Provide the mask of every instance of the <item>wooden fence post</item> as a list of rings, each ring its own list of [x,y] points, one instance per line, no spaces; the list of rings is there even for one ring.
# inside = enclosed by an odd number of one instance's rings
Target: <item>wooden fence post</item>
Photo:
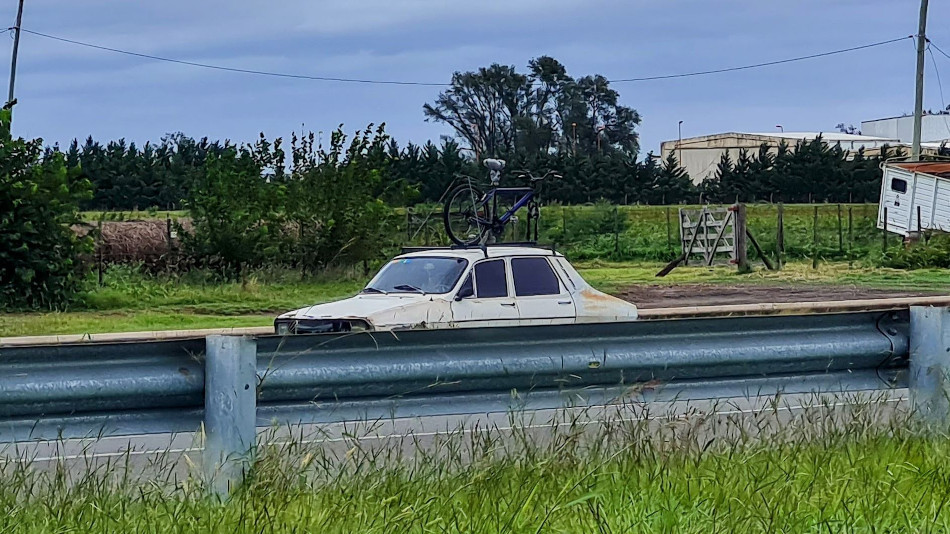
[[[666,219],[667,241],[667,247],[671,255],[674,252],[672,243],[671,222],[671,210],[670,206],[666,206],[665,210],[666,212]]]
[[[778,205],[777,218],[776,249],[778,270],[782,269],[784,265],[785,259],[784,230],[784,207],[781,201]]]
[[[614,206],[613,220],[614,224],[614,238],[615,236],[614,251],[615,255],[619,255],[619,228],[620,224],[619,213],[619,208],[616,206]]]
[[[849,269],[853,268],[853,207],[849,205],[848,210],[848,255]]]
[[[843,245],[842,210],[840,202],[837,206],[837,228],[838,234],[839,254],[843,253],[844,249]]]
[[[813,226],[813,251],[812,268],[817,270],[818,262],[818,246],[819,242],[818,235],[818,215],[819,208],[816,204],[814,207]]]
[[[882,243],[882,252],[886,254],[888,247],[888,240],[887,236],[888,230],[888,211],[886,205],[883,209],[883,220]]]
[[[734,224],[734,245],[739,274],[751,272],[751,268],[748,261],[747,246],[746,206],[742,204],[735,205]]]
[[[98,222],[98,229],[95,240],[97,264],[98,286],[102,287],[104,284],[103,257],[102,250],[102,232],[103,222],[101,216]]]

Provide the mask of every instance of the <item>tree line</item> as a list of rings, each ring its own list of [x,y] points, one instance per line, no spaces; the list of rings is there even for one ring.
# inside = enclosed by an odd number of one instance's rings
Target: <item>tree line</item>
[[[579,155],[569,151],[516,151],[506,155],[509,170],[525,169],[539,175],[552,168],[564,176],[544,184],[543,200],[565,204],[579,204],[603,201],[618,204],[672,204],[710,202],[876,202],[879,195],[882,159],[903,155],[902,149],[884,147],[881,154],[867,155],[863,149],[852,154],[817,139],[800,141],[794,146],[764,147],[751,151],[742,150],[736,159],[724,152],[714,175],[696,186],[673,152],[660,159],[650,154],[641,160],[620,150]],[[208,162],[218,161],[222,154],[241,150],[241,146],[177,134],[166,136],[160,144],[139,146],[119,140],[101,144],[89,138],[84,144],[72,143],[64,153],[66,165],[92,184],[93,194],[80,204],[83,210],[123,211],[150,209],[182,209],[198,193],[193,187],[206,175]],[[382,198],[403,205],[439,202],[447,189],[461,175],[484,179],[486,173],[468,151],[455,139],[402,146],[389,137],[385,143],[373,145],[363,157],[386,182],[389,189],[403,189],[398,199]],[[506,186],[520,184],[511,174],[504,178]],[[57,150],[47,148],[47,158]]]
[[[880,194],[882,171],[880,165],[887,158],[905,156],[902,147],[892,148],[884,145],[878,154],[868,157],[863,148],[851,154],[836,145],[830,146],[819,137],[812,140],[799,140],[793,150],[784,141],[776,148],[764,144],[756,151],[740,150],[735,162],[728,152],[723,152],[714,175],[700,185],[706,199],[715,202],[753,202],[757,201],[799,203],[826,202],[877,202]]]

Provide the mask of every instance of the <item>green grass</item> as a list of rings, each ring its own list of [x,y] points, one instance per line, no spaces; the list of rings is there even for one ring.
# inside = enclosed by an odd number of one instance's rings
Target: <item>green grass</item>
[[[741,285],[808,285],[851,286],[867,288],[914,291],[950,291],[950,269],[921,269],[912,271],[862,266],[848,267],[848,263],[834,262],[821,262],[815,270],[808,262],[790,262],[780,271],[768,271],[759,264],[751,274],[740,275],[735,268],[720,266],[708,267],[678,267],[663,279],[654,276],[665,264],[659,263],[629,262],[608,262],[595,260],[576,262],[579,272],[593,285],[606,292],[616,292],[627,286],[637,284],[670,284],[693,283]]]
[[[146,277],[127,267],[114,267],[106,272],[104,287],[92,289],[85,294],[78,310],[53,313],[0,313],[0,337],[17,336],[209,328],[271,325],[275,315],[310,304],[339,299],[356,293],[366,282],[361,278],[347,272],[302,281],[298,275],[280,271],[259,273],[250,277],[246,283],[226,282],[202,278],[202,272],[180,277]]]
[[[733,532],[946,532],[950,527],[950,442],[944,434],[918,438],[900,420],[881,428],[872,410],[864,415],[831,424],[829,417],[802,416],[769,437],[712,438],[702,432],[675,431],[677,422],[655,425],[624,423],[592,432],[572,423],[566,432],[518,430],[506,438],[489,431],[438,437],[430,445],[388,446],[371,450],[352,436],[347,439],[348,453],[335,458],[321,443],[264,446],[246,485],[223,506],[206,497],[198,480],[169,483],[168,469],[161,480],[142,481],[123,477],[123,459],[86,474],[39,473],[28,467],[6,465],[0,472],[0,532],[200,532],[204,533],[263,532],[458,533],[615,532],[704,533]],[[752,426],[758,427],[775,416],[767,411]],[[716,423],[737,430],[737,423]]]
[[[15,336],[37,336],[48,335],[152,331],[264,326],[273,324],[274,315],[240,315],[234,316],[187,313],[157,312],[145,310],[136,311],[74,312],[59,312],[39,314],[0,314],[0,337]]]
[[[336,273],[310,279],[301,279],[299,274],[279,270],[254,274],[245,284],[217,281],[195,273],[180,277],[146,277],[127,267],[114,267],[105,273],[105,287],[92,289],[84,297],[82,306],[74,311],[55,313],[0,313],[0,337],[252,326],[268,326],[276,314],[310,304],[334,300],[353,295],[365,284],[366,278],[360,273]],[[674,284],[685,283],[740,284],[851,285],[861,287],[914,291],[950,291],[950,270],[924,269],[909,271],[859,266],[849,269],[846,263],[820,263],[818,269],[812,269],[810,263],[790,262],[782,272],[770,272],[759,266],[753,274],[739,275],[733,267],[680,267],[661,280],[654,276],[664,264],[656,262],[608,262],[596,260],[576,262],[581,273],[593,286],[613,294],[633,284]]]

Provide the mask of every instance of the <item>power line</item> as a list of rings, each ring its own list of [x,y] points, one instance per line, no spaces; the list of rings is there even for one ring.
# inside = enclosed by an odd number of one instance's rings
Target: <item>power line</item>
[[[936,61],[930,46],[928,46],[927,50],[930,54],[936,77],[938,83],[938,87],[941,98],[941,102],[945,109],[947,105],[944,96],[940,75]]]
[[[927,47],[927,50],[930,54],[938,85],[939,92],[943,108],[941,111],[944,123],[947,128],[948,132],[950,132],[950,121],[945,113],[945,112],[950,111],[950,107],[947,106],[944,96],[940,74],[932,49],[932,43],[929,44],[931,45]]]
[[[949,59],[950,59],[950,54],[948,54],[941,49],[932,41],[928,39],[928,41],[931,47],[935,49],[943,55]]]
[[[230,67],[139,53],[90,43],[43,33],[23,28],[22,32],[49,39],[94,49],[148,59],[209,69],[231,72],[264,76],[334,82],[372,84],[443,87],[452,85],[450,83],[365,79],[306,75]],[[633,78],[626,78],[607,80],[611,83],[638,82],[691,77],[747,70],[795,62],[851,52],[886,45],[907,39],[911,39],[915,36],[902,37],[843,49],[767,62],[712,70]]]
[[[152,55],[128,51],[65,38],[38,32],[23,28],[23,32],[50,39],[90,48],[143,58],[209,69],[248,74],[276,77],[313,80],[320,81],[396,85],[425,86],[446,86],[451,85],[446,83],[434,83],[407,81],[362,79],[294,74],[229,67],[224,66],[183,60]]]
[[[711,70],[677,74],[610,80],[612,82],[636,82],[679,78],[731,72],[789,63],[823,57],[876,47],[914,38],[914,36],[908,36],[842,49],[826,52],[748,65]]]

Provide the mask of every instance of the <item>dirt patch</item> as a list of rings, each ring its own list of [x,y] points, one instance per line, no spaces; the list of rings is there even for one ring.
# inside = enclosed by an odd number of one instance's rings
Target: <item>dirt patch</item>
[[[695,306],[708,306],[765,303],[799,302],[857,300],[942,295],[946,293],[919,291],[899,291],[842,286],[774,285],[747,285],[743,286],[712,284],[679,284],[670,286],[662,285],[640,285],[627,287],[617,293],[618,297],[633,303],[643,309]]]

